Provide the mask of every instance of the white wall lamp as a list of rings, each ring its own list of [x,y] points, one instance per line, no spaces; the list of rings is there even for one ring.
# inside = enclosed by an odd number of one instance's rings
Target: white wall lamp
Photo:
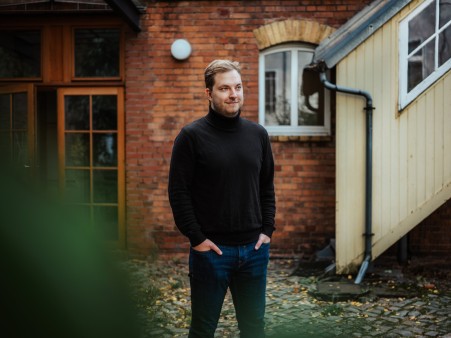
[[[171,53],[174,58],[178,60],[185,60],[191,55],[192,49],[192,48],[189,42],[185,39],[177,39],[172,43],[171,48]]]

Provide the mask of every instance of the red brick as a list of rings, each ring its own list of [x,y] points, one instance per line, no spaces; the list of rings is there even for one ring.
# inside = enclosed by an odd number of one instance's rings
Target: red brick
[[[146,1],[147,9],[141,20],[143,32],[126,35],[126,147],[127,239],[128,247],[132,254],[148,255],[156,250],[163,256],[187,251],[189,243],[175,228],[167,198],[167,176],[173,140],[183,125],[206,114],[207,103],[204,92],[203,71],[208,62],[219,57],[242,61],[246,100],[242,116],[254,121],[258,121],[258,48],[252,31],[268,23],[289,19],[309,19],[337,28],[372,1],[348,0],[328,0],[309,2],[271,0],[257,1]],[[333,138],[327,142],[272,142],[276,165],[277,230],[274,234],[273,254],[288,254],[310,253],[324,246],[335,234],[335,144]],[[451,204],[447,203],[445,207],[426,220],[412,235],[417,250],[450,250],[448,231],[443,225],[450,226]],[[194,50],[189,60],[180,62],[173,60],[170,54],[171,43],[178,38],[189,39]],[[331,117],[334,131],[334,116]]]

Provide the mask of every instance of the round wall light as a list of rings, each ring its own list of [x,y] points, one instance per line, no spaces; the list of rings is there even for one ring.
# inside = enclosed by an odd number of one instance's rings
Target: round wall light
[[[171,48],[171,53],[174,58],[178,60],[183,60],[187,59],[190,55],[192,51],[191,45],[190,44],[187,40],[183,39],[177,39],[172,43]]]

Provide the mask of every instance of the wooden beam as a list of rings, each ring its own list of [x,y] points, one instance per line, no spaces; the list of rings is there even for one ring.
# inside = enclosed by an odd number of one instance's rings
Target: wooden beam
[[[141,32],[140,19],[140,11],[137,7],[132,0],[104,0],[112,9],[120,15],[135,32]]]

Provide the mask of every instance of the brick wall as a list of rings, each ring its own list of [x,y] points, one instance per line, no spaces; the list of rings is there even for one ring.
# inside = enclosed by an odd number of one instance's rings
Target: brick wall
[[[204,93],[203,70],[210,61],[217,58],[227,58],[240,61],[244,67],[242,75],[245,87],[244,117],[257,121],[258,111],[258,50],[253,30],[276,21],[291,19],[308,19],[337,28],[371,1],[348,0],[298,1],[147,1],[147,11],[142,17],[142,33],[127,35],[126,58],[126,103],[127,241],[130,252],[145,255],[157,251],[161,254],[186,252],[188,243],[175,227],[167,198],[167,179],[172,143],[182,126],[204,115],[208,106]],[[273,141],[276,166],[277,230],[274,235],[272,247],[274,255],[290,255],[302,252],[309,253],[324,246],[330,238],[335,237],[335,144],[333,134],[331,138],[318,141],[286,140],[282,138]],[[171,43],[178,38],[188,39],[193,47],[192,56],[184,62],[174,60],[170,54]]]
[[[422,255],[429,254],[446,255],[450,258],[451,248],[451,200],[449,200],[444,204],[409,233],[409,248],[413,256],[414,255]]]

